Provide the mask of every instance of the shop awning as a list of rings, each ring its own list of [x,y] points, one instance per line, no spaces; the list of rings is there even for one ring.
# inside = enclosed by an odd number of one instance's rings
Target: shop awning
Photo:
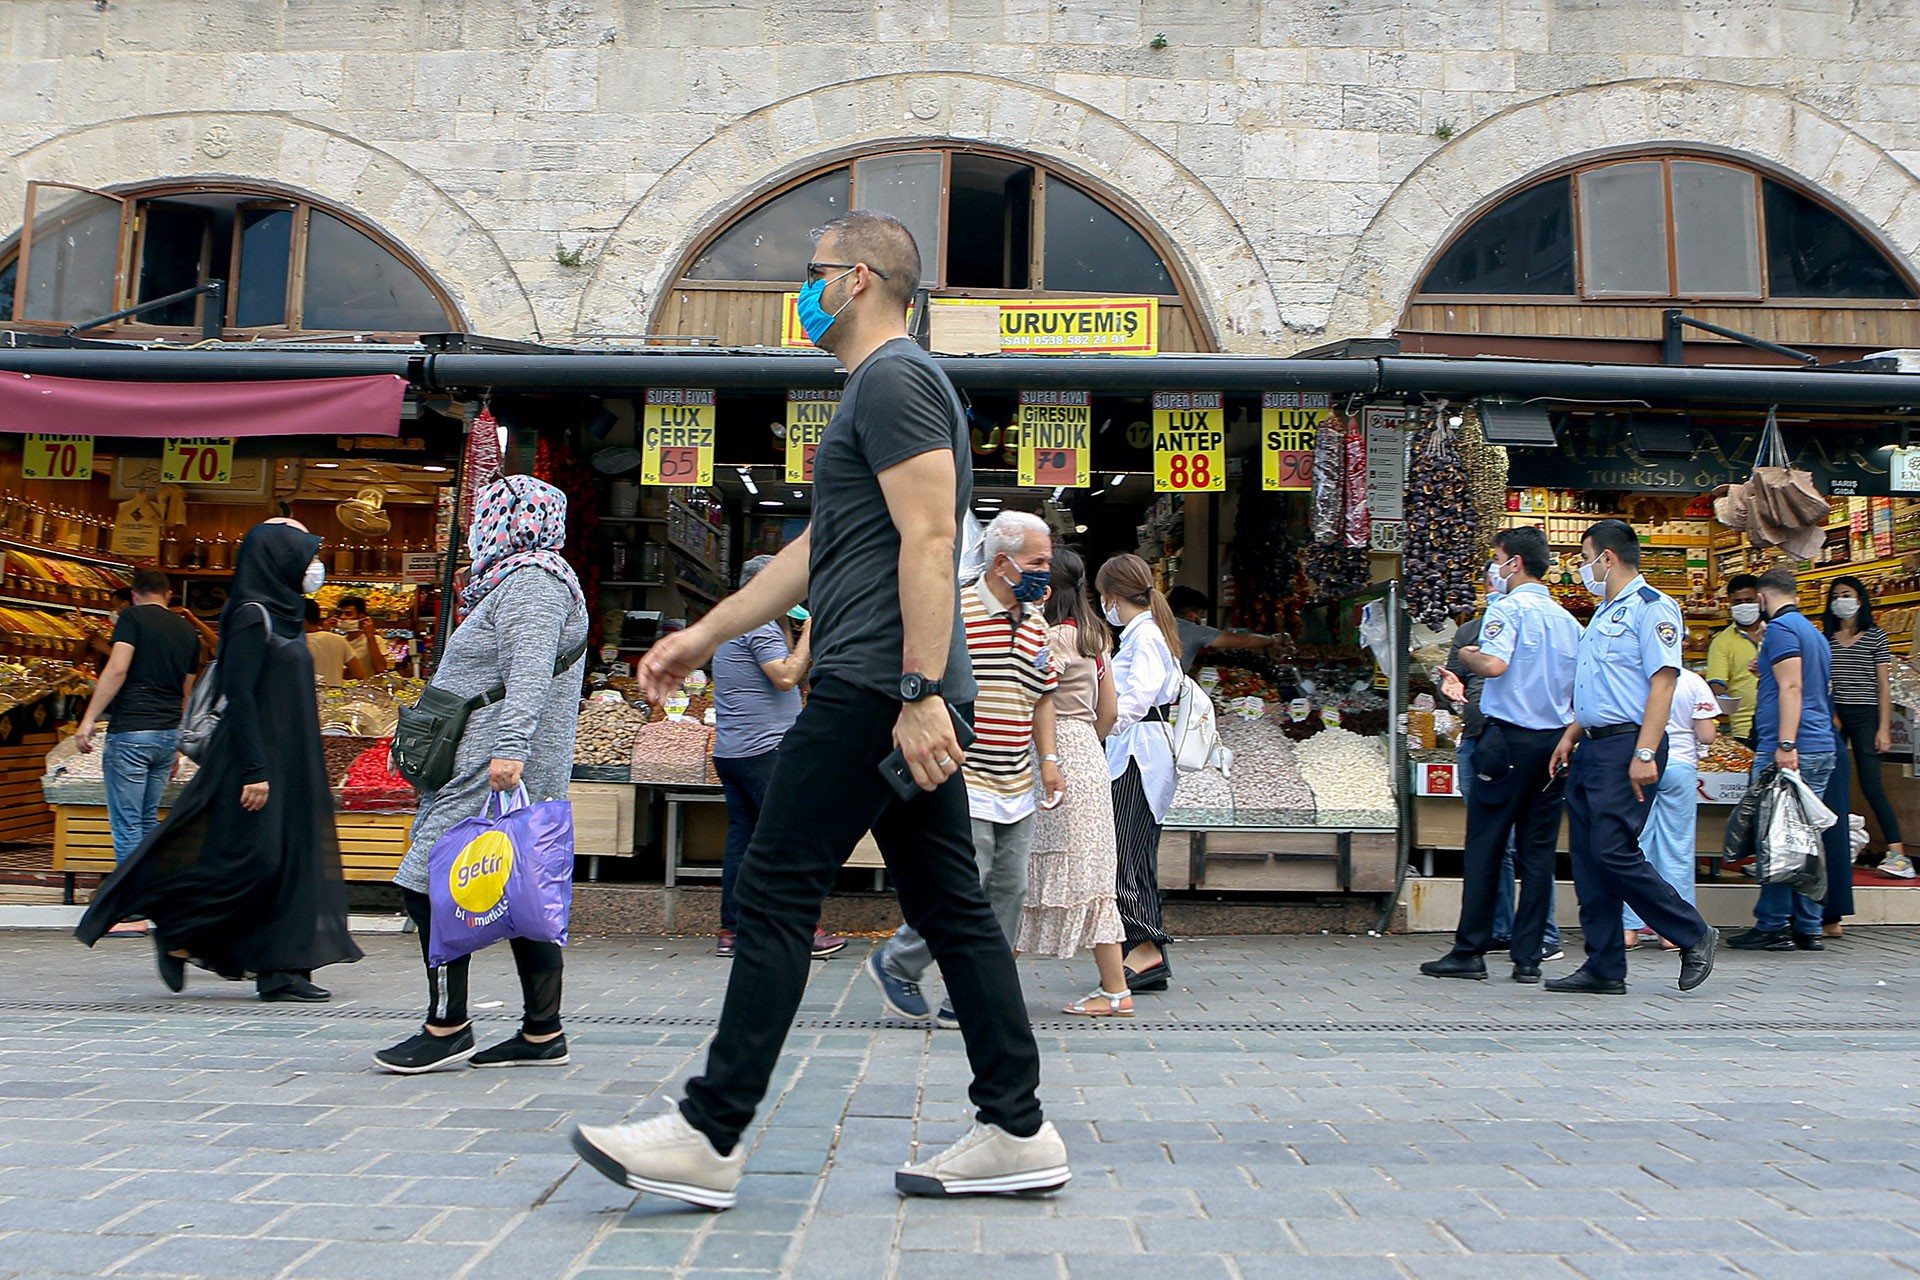
[[[398,435],[407,380],[391,374],[256,381],[208,382],[109,381],[0,370],[0,432],[66,434],[129,438],[256,437],[295,435]]]

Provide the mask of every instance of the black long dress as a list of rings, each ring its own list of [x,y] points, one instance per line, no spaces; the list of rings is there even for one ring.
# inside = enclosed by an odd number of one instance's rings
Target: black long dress
[[[164,820],[98,890],[75,933],[88,946],[123,918],[153,920],[162,947],[186,950],[196,962],[228,979],[255,976],[263,993],[326,965],[357,960],[362,954],[347,930],[347,902],[334,822],[334,806],[321,748],[310,651],[305,643],[300,579],[320,540],[288,525],[265,524],[250,530],[237,563],[234,588],[222,621],[218,678],[228,706],[196,774]],[[243,785],[268,781],[268,802],[251,813],[239,804]]]

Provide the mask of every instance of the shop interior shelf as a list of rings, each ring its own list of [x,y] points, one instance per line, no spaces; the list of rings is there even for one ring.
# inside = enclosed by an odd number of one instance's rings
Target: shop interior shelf
[[[604,579],[598,584],[602,587],[623,588],[644,588],[663,587],[667,585],[664,579],[644,580],[620,580]]]
[[[110,612],[104,608],[89,606],[77,606],[61,601],[9,596],[0,596],[0,605],[26,607],[49,611],[70,612],[76,610],[82,613],[104,617]]]
[[[611,516],[601,515],[598,523],[617,525],[663,525],[668,522],[664,517],[639,516]]]
[[[673,585],[682,593],[710,603],[718,603],[718,597],[688,583],[681,581],[676,581]]]
[[[26,540],[12,535],[0,534],[0,549],[15,548],[32,554],[72,560],[83,563],[123,570],[130,570],[134,567],[128,561],[88,551],[84,551]]]

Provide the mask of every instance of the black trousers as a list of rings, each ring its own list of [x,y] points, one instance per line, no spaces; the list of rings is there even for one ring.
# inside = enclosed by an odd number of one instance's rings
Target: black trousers
[[[1836,704],[1835,708],[1843,737],[1851,753],[1862,791],[1877,820],[1883,838],[1889,843],[1902,843],[1898,818],[1887,797],[1882,778],[1882,763],[1873,746],[1879,723],[1879,707],[1855,704]],[[1835,810],[1842,815],[1842,827],[1850,806],[1843,804]],[[1843,797],[1850,793],[1850,789],[1842,792]],[[1837,774],[1844,774],[1844,770],[1836,769]]]
[[[1504,857],[1510,832],[1515,842],[1515,869],[1521,886],[1510,941],[1514,963],[1537,965],[1543,953],[1542,940],[1551,906],[1556,843],[1564,807],[1564,781],[1549,782],[1549,764],[1563,730],[1528,730],[1509,724],[1489,724],[1480,741],[1489,733],[1503,734],[1511,769],[1498,781],[1470,780],[1461,910],[1454,946],[1455,953],[1479,956],[1493,949],[1494,923],[1501,892]],[[1477,768],[1482,757],[1477,746],[1473,761]]]
[[[564,951],[557,943],[515,938],[509,941],[523,992],[522,1032],[528,1035],[550,1035],[563,1030],[560,1017]],[[442,1028],[458,1028],[470,1021],[468,1008],[471,955],[463,956],[443,966],[435,967],[428,958],[432,912],[428,895],[402,887],[404,910],[416,926],[426,967],[429,998],[428,1024]]]
[[[1585,971],[1602,980],[1624,980],[1627,975],[1622,906],[1627,903],[1654,933],[1684,948],[1696,944],[1708,931],[1704,919],[1650,866],[1638,842],[1655,797],[1656,786],[1643,786],[1643,798],[1636,801],[1628,775],[1637,735],[1623,733],[1604,738],[1584,740],[1574,754],[1567,782],[1567,809],[1572,865],[1586,952]],[[1654,763],[1664,771],[1667,750],[1663,739]]]
[[[1163,898],[1158,882],[1158,857],[1162,828],[1154,819],[1145,792],[1139,764],[1130,760],[1124,773],[1111,783],[1116,832],[1117,871],[1116,898],[1125,933],[1125,949],[1129,952],[1140,945],[1151,943],[1163,949],[1172,941],[1163,924]]]
[[[785,738],[735,890],[739,933],[722,1012],[703,1073],[687,1083],[681,1113],[723,1153],[731,1152],[762,1099],[809,979],[812,932],[832,880],[861,837],[871,828],[893,880],[905,920],[924,938],[941,970],[975,1076],[969,1093],[981,1120],[1023,1137],[1036,1133],[1043,1119],[1037,1096],[1039,1057],[1010,948],[988,903],[975,859],[965,785],[958,772],[937,790],[902,802],[877,767],[893,749],[891,736],[901,708],[899,701],[830,676],[815,684],[803,712]]]

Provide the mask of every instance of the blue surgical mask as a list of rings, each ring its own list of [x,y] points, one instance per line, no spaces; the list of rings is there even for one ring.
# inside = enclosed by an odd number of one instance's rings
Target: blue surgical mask
[[[1046,593],[1050,584],[1050,570],[1023,570],[1018,581],[1007,581],[1016,601],[1024,603],[1033,603],[1042,600]]]
[[[823,278],[807,282],[799,292],[796,306],[798,319],[809,340],[818,346],[839,315],[851,301],[851,295],[832,313],[827,312],[821,304],[821,297],[829,281]],[[842,278],[850,272],[844,271],[832,279]]]

